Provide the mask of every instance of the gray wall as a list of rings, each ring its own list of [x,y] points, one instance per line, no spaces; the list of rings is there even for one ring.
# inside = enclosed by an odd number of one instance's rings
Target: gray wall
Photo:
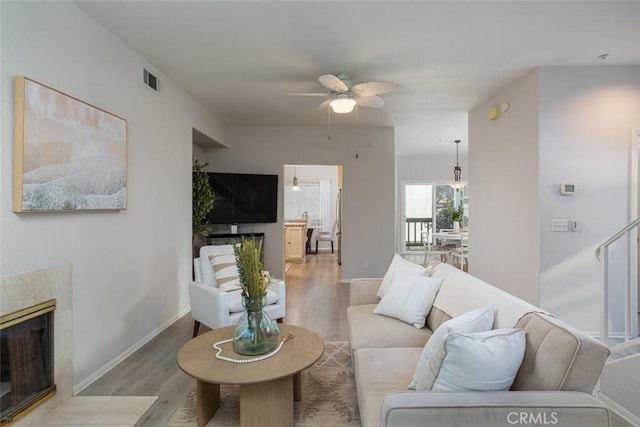
[[[325,127],[237,127],[228,129],[227,149],[207,150],[211,171],[225,172],[278,174],[282,186],[285,164],[343,165],[343,251],[342,280],[358,277],[382,277],[391,261],[394,249],[394,189],[394,144],[392,128],[360,128],[357,137],[353,128],[332,128],[332,140],[328,140]],[[278,223],[239,226],[239,231],[245,231],[265,232],[265,267],[274,274],[282,276],[284,267],[283,236],[283,191],[278,194]],[[364,266],[365,260],[370,264],[367,270]]]
[[[469,225],[470,269],[471,273],[535,305],[539,304],[539,250],[538,165],[538,87],[537,72],[533,72],[522,79],[497,93],[469,113],[469,201],[472,212]],[[510,102],[510,110],[496,120],[489,120],[488,110],[506,101]]]

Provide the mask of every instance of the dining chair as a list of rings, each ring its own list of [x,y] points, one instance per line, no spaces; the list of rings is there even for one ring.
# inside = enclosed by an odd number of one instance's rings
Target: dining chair
[[[332,230],[329,232],[319,232],[316,236],[316,255],[318,252],[318,245],[319,241],[329,241],[331,244],[331,252],[333,255],[334,251],[334,237],[336,232],[337,226],[337,221],[335,221],[333,225]]]
[[[449,256],[450,248],[443,245],[435,245],[432,241],[431,225],[430,222],[427,226],[427,230],[422,232],[422,241],[425,253],[424,252],[424,257],[423,264],[426,264],[429,259],[432,258],[437,257],[438,260],[442,262],[448,262]]]
[[[456,265],[456,259],[458,262],[459,268],[464,271],[464,266],[466,261],[468,270],[468,261],[469,255],[468,240],[461,240],[461,246],[457,248],[451,250],[450,255],[451,264]]]

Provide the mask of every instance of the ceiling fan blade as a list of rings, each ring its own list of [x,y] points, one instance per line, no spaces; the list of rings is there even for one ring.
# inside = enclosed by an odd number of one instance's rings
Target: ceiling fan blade
[[[345,92],[349,90],[347,86],[341,79],[334,75],[330,74],[326,74],[319,77],[318,81],[325,87],[330,90],[336,92]]]
[[[396,89],[397,85],[393,83],[385,82],[368,82],[364,83],[361,83],[353,86],[351,89],[355,94],[366,97],[384,94],[392,91]]]
[[[286,95],[293,96],[305,96],[322,97],[326,97],[330,95],[326,93],[286,93]]]
[[[319,105],[318,110],[326,110],[329,106],[329,102],[330,104],[331,100],[327,100],[325,101]]]
[[[356,101],[357,105],[365,107],[376,108],[382,108],[384,104],[384,100],[381,97],[377,96],[368,96],[364,97],[360,97],[356,98]]]

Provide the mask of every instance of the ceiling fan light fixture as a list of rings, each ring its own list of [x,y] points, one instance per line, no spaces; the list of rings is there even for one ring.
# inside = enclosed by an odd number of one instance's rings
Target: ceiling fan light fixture
[[[335,113],[341,114],[350,113],[354,108],[357,102],[353,98],[345,97],[340,97],[330,101],[330,105],[332,109]]]

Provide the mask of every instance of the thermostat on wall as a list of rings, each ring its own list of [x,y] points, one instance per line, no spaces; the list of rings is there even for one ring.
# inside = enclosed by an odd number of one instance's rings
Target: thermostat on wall
[[[574,195],[575,193],[575,184],[571,184],[568,183],[564,184],[560,184],[560,194],[565,195]]]

